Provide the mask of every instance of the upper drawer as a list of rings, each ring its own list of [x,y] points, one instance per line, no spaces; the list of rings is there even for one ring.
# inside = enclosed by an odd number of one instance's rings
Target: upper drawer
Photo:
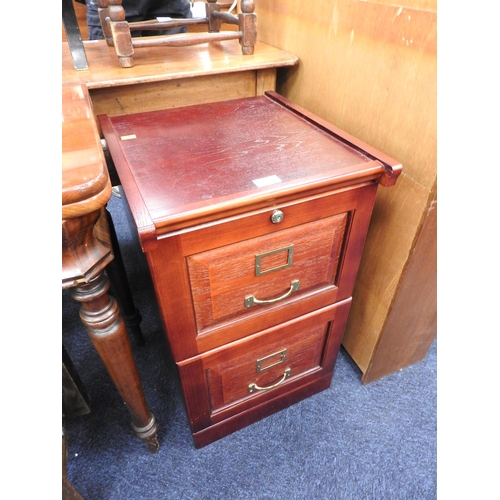
[[[179,361],[297,317],[351,296],[371,214],[377,185],[371,183],[272,205],[267,208],[184,230],[160,239],[157,249],[147,253],[161,311],[174,359]],[[284,213],[284,219],[278,223],[273,223],[271,217],[276,209]]]

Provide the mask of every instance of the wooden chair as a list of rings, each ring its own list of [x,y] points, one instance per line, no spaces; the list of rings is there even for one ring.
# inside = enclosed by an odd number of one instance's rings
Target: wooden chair
[[[158,20],[135,22],[126,22],[122,0],[97,0],[99,15],[105,38],[108,45],[114,47],[121,67],[126,68],[134,66],[133,56],[135,48],[162,46],[179,46],[194,45],[214,41],[239,39],[243,55],[253,55],[257,34],[257,23],[254,0],[241,0],[241,12],[237,15],[221,11],[217,0],[206,0],[206,18],[183,18],[159,22]],[[180,27],[188,27],[194,25],[206,25],[208,30],[205,34],[201,32],[165,35],[150,37],[132,37],[131,32],[137,30],[162,30]],[[236,25],[238,30],[220,31],[222,23]]]

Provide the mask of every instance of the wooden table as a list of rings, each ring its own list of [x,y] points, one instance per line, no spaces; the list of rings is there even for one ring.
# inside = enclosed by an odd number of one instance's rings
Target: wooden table
[[[104,40],[84,42],[89,68],[81,72],[74,69],[67,41],[62,43],[62,84],[77,83],[85,85],[89,90],[95,115],[104,114],[110,116],[162,109],[184,105],[207,103],[262,94],[268,90],[275,90],[277,69],[297,65],[298,57],[268,45],[258,42],[253,55],[242,55],[240,46],[237,40],[182,47],[156,47],[135,51],[135,67],[121,69],[113,47],[108,47]]]
[[[132,416],[132,426],[137,436],[145,441],[151,451],[158,450],[158,442],[156,437],[157,423],[146,402],[133,357],[125,325],[116,300],[108,294],[109,280],[103,271],[113,259],[112,245],[104,207],[111,196],[111,185],[87,89],[83,84],[62,86],[63,113],[62,133],[62,289],[70,288],[72,298],[81,303],[80,317],[94,346],[98,352]]]

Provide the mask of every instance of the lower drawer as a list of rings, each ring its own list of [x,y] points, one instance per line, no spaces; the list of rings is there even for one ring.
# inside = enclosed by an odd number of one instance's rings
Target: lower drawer
[[[347,300],[318,310],[228,345],[208,352],[194,358],[178,363],[186,405],[193,433],[232,418],[257,406],[261,407],[264,403],[286,395],[291,391],[296,391],[301,385],[310,384],[332,372],[339,348],[351,300]]]

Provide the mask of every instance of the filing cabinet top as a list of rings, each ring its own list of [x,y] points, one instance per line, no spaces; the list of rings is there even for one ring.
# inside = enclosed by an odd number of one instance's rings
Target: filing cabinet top
[[[402,168],[397,162],[301,108],[273,91],[262,96],[112,117],[101,114],[98,118],[144,246],[146,239],[155,239],[158,233],[180,229],[193,223],[216,219],[249,207],[272,203],[274,199],[316,189],[329,189],[339,185],[352,184],[371,180],[387,185],[393,185]]]

